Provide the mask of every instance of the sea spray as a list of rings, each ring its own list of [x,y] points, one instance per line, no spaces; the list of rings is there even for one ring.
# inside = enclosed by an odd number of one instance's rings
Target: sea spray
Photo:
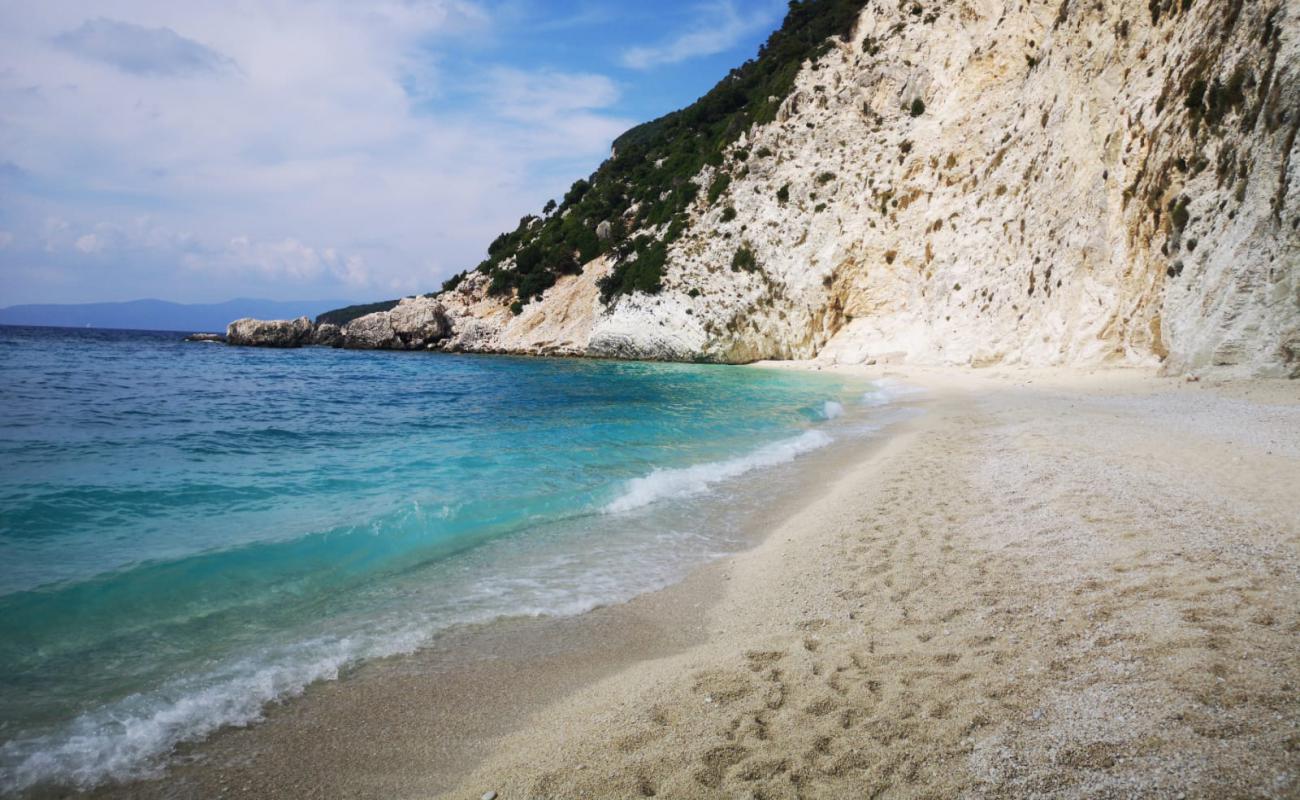
[[[629,481],[624,492],[604,508],[609,513],[627,512],[669,497],[687,497],[704,492],[717,483],[736,478],[751,471],[791,461],[803,454],[830,444],[833,438],[819,430],[809,430],[796,437],[766,445],[748,454],[730,459],[680,468],[658,469],[643,477]]]

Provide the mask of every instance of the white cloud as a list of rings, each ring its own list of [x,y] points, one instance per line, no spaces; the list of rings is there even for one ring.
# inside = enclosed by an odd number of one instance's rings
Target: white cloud
[[[701,6],[693,16],[698,20],[691,28],[664,42],[654,45],[629,48],[623,53],[622,60],[625,66],[635,69],[648,69],[656,66],[674,64],[700,57],[722,53],[736,46],[745,37],[770,26],[775,16],[779,16],[779,11],[774,14],[770,5],[756,11],[751,9],[743,15],[731,0],[720,0]]]
[[[77,238],[74,245],[77,250],[85,254],[93,254],[99,252],[103,247],[102,241],[94,234],[86,234]]]
[[[434,289],[447,273],[477,264],[488,241],[605,157],[610,141],[634,122],[609,113],[619,88],[604,75],[486,66],[470,81],[446,74],[441,43],[488,34],[495,20],[475,4],[450,0],[194,0],[104,0],[90,13],[78,0],[0,0],[0,157],[22,179],[0,193],[0,217],[6,228],[34,230],[44,270],[84,271],[85,281],[72,280],[87,296],[23,300],[83,299],[172,290],[175,300],[194,295],[328,296],[403,283],[413,291]],[[21,239],[0,258],[0,294],[11,296],[25,287],[15,284]],[[197,47],[221,59],[226,68],[195,69]],[[99,262],[124,265],[91,271],[82,263],[91,244]],[[150,53],[122,52],[122,40],[152,41]]]
[[[486,89],[497,112],[505,118],[531,122],[554,119],[563,115],[606,108],[618,100],[619,92],[616,84],[608,77],[596,74],[564,73],[554,71],[532,72],[502,67],[492,70]]]
[[[55,36],[53,42],[60,47],[85,58],[101,61],[129,73],[144,75],[177,75],[220,70],[234,65],[230,59],[191,39],[183,37],[167,27],[150,28],[101,17],[85,21],[80,26]]]

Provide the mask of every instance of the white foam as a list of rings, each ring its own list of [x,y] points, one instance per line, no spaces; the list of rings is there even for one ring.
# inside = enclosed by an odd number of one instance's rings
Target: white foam
[[[683,468],[657,469],[646,476],[629,481],[623,494],[605,507],[606,512],[614,513],[630,511],[669,497],[683,497],[702,493],[721,481],[732,479],[751,471],[788,462],[803,454],[830,444],[833,439],[823,431],[809,430],[798,436],[766,445],[748,454],[722,461],[705,463]]]
[[[861,402],[865,405],[874,406],[887,405],[902,398],[924,394],[925,390],[919,387],[907,385],[890,378],[882,378],[873,382],[874,389],[863,394]]]
[[[314,640],[257,661],[242,659],[201,677],[177,681],[147,694],[136,694],[79,716],[55,733],[12,740],[0,747],[0,793],[17,793],[46,782],[88,789],[104,781],[147,777],[161,772],[162,758],[179,743],[199,740],[225,725],[243,726],[260,719],[268,702],[299,695],[312,682],[337,679],[341,668],[362,659],[412,652],[423,638],[407,633],[361,641],[348,638]]]
[[[829,400],[824,403],[821,414],[825,420],[833,420],[843,415],[845,410],[843,405],[837,401]]]
[[[565,536],[508,537],[444,566],[444,580],[420,580],[425,591],[411,607],[362,631],[352,626],[335,636],[321,636],[231,659],[209,671],[176,679],[154,690],[121,699],[86,712],[54,730],[13,739],[0,746],[0,795],[17,794],[45,784],[88,789],[106,782],[160,775],[177,744],[202,740],[223,726],[242,726],[260,721],[267,704],[301,694],[312,682],[335,680],[347,666],[372,658],[414,651],[449,624],[489,621],[503,616],[576,614],[668,585],[696,564],[732,550],[728,540],[689,529],[663,530],[659,519],[644,526],[631,516],[611,530],[609,518],[593,522],[585,532],[565,530]],[[676,469],[660,469],[628,482],[623,493],[604,509],[609,512],[630,511],[663,499],[700,494],[719,483],[759,469],[780,465],[834,441],[825,431],[810,430],[733,458]],[[839,416],[843,406],[830,400],[822,409],[828,419]],[[519,564],[508,576],[499,571],[502,563]],[[580,535],[583,544],[575,549],[573,535]]]

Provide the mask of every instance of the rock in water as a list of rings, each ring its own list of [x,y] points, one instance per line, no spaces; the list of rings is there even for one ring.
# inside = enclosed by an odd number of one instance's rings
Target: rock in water
[[[398,340],[391,323],[389,312],[377,312],[353,319],[342,330],[343,347],[350,349],[392,349]]]
[[[305,316],[292,320],[259,320],[247,318],[237,320],[228,326],[226,340],[230,345],[279,348],[298,348],[312,343],[314,327],[310,319]]]
[[[189,342],[214,343],[222,343],[226,341],[226,337],[220,334],[208,333],[194,333],[185,337],[184,341]]]
[[[360,317],[350,322],[342,331],[343,346],[352,349],[389,349],[404,350],[425,349],[445,338],[451,331],[443,306],[436,300],[428,297],[414,297],[404,299],[390,311],[378,312]]]
[[[336,324],[328,323],[322,323],[316,326],[312,339],[312,343],[319,346],[336,347],[343,347],[343,335],[342,328]]]
[[[440,340],[448,335],[450,328],[443,306],[435,299],[428,297],[404,298],[395,308],[388,312],[393,329],[407,349],[421,349]]]

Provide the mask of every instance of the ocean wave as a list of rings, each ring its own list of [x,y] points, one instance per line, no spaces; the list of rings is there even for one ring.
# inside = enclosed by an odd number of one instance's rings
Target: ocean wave
[[[717,483],[738,477],[751,471],[788,462],[803,454],[830,444],[833,438],[821,431],[811,430],[794,437],[769,444],[747,454],[722,461],[704,463],[682,468],[657,469],[645,476],[629,481],[623,494],[605,506],[604,511],[611,513],[631,511],[668,497],[683,497],[702,493]]]
[[[828,400],[822,405],[821,412],[822,418],[826,420],[833,420],[842,416],[845,410],[842,404],[833,400]]]
[[[174,682],[153,692],[132,695],[79,716],[54,733],[12,740],[0,747],[0,794],[21,792],[42,785],[70,786],[85,790],[104,782],[154,776],[161,772],[164,758],[177,744],[201,740],[224,725],[242,726],[260,720],[267,703],[299,695],[312,682],[337,679],[342,669],[362,660],[413,652],[426,638],[411,631],[363,640],[352,638],[320,639],[254,660],[242,659],[211,673]]]
[[[883,378],[873,382],[874,388],[863,395],[861,399],[862,404],[870,406],[878,406],[887,405],[899,399],[924,394],[925,390],[919,387],[911,386],[889,378]]]

